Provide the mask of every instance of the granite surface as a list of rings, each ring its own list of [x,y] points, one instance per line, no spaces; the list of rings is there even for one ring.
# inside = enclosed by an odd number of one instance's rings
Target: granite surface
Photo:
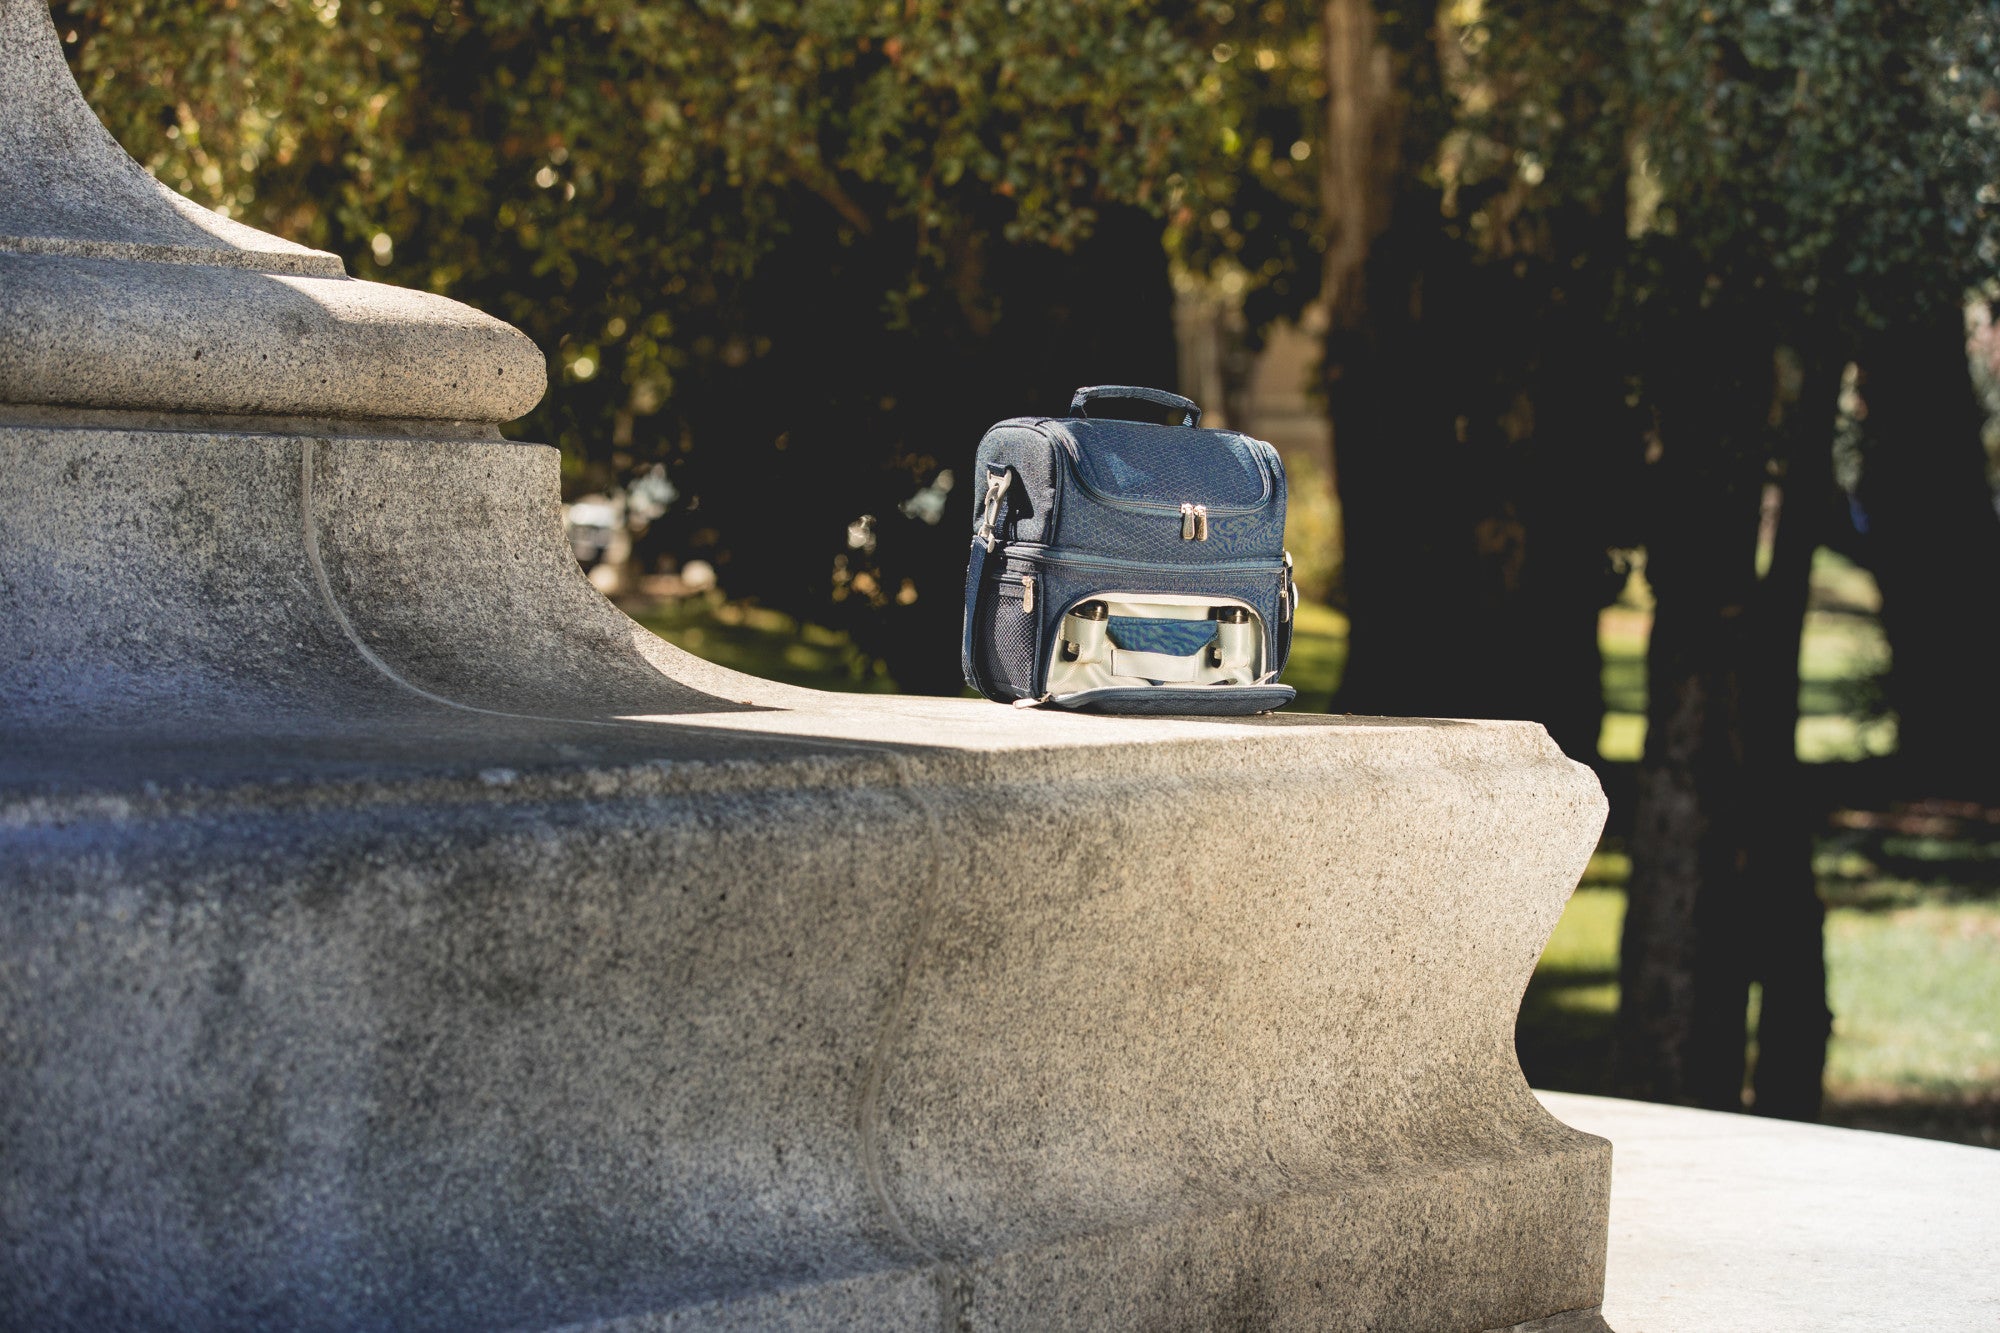
[[[1528,1095],[1511,1050],[1517,998],[1602,824],[1598,786],[1530,724],[1295,717],[1195,720],[1071,717],[965,700],[830,696],[749,679],[684,656],[623,619],[574,570],[557,521],[555,452],[535,445],[47,426],[0,428],[0,613],[14,627],[0,664],[1,1135],[11,1147],[0,1209],[0,1323],[53,1327],[532,1328],[721,1308],[763,1292],[829,1327],[814,1291],[882,1294],[880,1317],[949,1270],[948,1310],[983,1327],[1127,1327],[1170,1309],[1243,1313],[1244,1327],[1496,1328],[1596,1305],[1601,1284],[1607,1147],[1559,1126]]]

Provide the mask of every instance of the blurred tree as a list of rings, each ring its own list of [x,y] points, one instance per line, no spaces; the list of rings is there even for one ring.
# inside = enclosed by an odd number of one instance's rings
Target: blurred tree
[[[1635,454],[1613,442],[1634,435],[1614,343],[1604,333],[1625,242],[1617,69],[1616,24],[1588,4],[1529,4],[1491,21],[1477,5],[1379,9],[1367,0],[1330,0],[1324,20],[1329,96],[1324,208],[1329,232],[1325,284],[1331,316],[1324,366],[1347,539],[1344,576],[1353,633],[1339,707],[1352,711],[1520,717],[1542,721],[1571,756],[1594,760],[1602,711],[1596,615],[1623,582],[1607,551],[1635,543],[1618,499]]]
[[[1227,4],[1000,0],[809,3],[798,0],[235,0],[215,7],[62,2],[55,11],[85,92],[130,151],[166,182],[236,217],[344,255],[353,271],[450,293],[518,323],[549,353],[552,393],[519,431],[561,445],[572,486],[598,488],[664,463],[679,500],[652,538],[714,562],[728,591],[850,629],[911,689],[954,692],[965,495],[953,491],[984,425],[1003,415],[1061,410],[1076,383],[1120,379],[1170,385],[1175,378],[1165,224],[1192,253],[1243,244],[1237,185],[1258,175],[1256,116],[1275,71],[1220,58],[1246,19]]]
[[[1989,206],[2000,168],[1992,55],[2000,8],[1927,0],[1889,5],[1658,0],[1635,17],[1630,33],[1633,139],[1654,209],[1637,223],[1633,310],[1650,333],[1639,376],[1654,417],[1655,501],[1647,522],[1648,572],[1660,600],[1650,653],[1650,730],[1639,782],[1623,969],[1621,1080],[1632,1091],[1734,1108],[1742,1103],[1745,1012],[1752,984],[1761,986],[1755,1106],[1769,1114],[1814,1116],[1829,1025],[1809,827],[1794,778],[1797,664],[1811,553],[1827,533],[1835,399],[1842,363],[1895,348],[1921,361],[1938,396],[1876,455],[1899,471],[1924,469],[1923,458],[1971,452],[1957,504],[1994,519],[1979,460],[1960,311],[1969,287],[1991,276],[2000,257],[2000,211]],[[1907,553],[1933,583],[1968,574],[2000,575],[1993,553],[1957,548],[1950,566],[1935,543]],[[1775,541],[1759,570],[1759,519]]]
[[[1770,1114],[1814,1114],[1828,1023],[1809,827],[1794,770],[1799,641],[1811,558],[1840,513],[1829,458],[1841,364],[1904,350],[1947,389],[1883,393],[1884,405],[1947,403],[1946,443],[1904,450],[1878,420],[1879,477],[1958,475],[1959,538],[1907,544],[1909,580],[1985,571],[1986,488],[1967,483],[1964,360],[1941,335],[1970,285],[1994,272],[1994,6],[1666,0],[1633,10],[1598,0],[1456,1],[1415,9],[1328,0],[1328,388],[1348,531],[1346,575],[1354,633],[1343,707],[1539,717],[1573,755],[1594,754],[1597,690],[1594,633],[1608,547],[1643,545],[1656,595],[1647,752],[1639,774],[1624,959],[1619,1078],[1631,1093],[1740,1107],[1749,987],[1762,985],[1756,1105]],[[1963,647],[1994,631],[1956,630]]]
[[[1965,372],[1962,312],[1935,305],[1865,336],[1856,354],[1865,418],[1855,496],[1864,528],[1856,554],[1873,572],[1882,591],[1884,627],[1893,652],[1888,700],[1898,714],[1897,783],[1908,793],[2000,800],[2000,694],[1992,685],[2000,658],[2000,616],[1993,609],[2000,582],[2000,524],[1981,437],[1986,412]]]

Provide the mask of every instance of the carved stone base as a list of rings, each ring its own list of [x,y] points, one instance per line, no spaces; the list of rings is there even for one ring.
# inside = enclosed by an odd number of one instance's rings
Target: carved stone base
[[[657,642],[589,590],[563,544],[553,449],[495,441],[363,438],[96,423],[0,427],[0,904],[0,1327],[536,1329],[630,1318],[652,1327],[1491,1328],[1594,1305],[1602,1295],[1609,1147],[1556,1123],[1526,1090],[1512,1051],[1516,1003],[1601,827],[1596,781],[1529,724],[1281,716],[1223,721],[1055,716],[968,700],[834,696],[752,681]]]

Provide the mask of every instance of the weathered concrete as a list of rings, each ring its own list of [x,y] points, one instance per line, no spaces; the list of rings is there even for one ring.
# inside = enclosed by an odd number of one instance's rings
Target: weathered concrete
[[[1513,1007],[1603,816],[1594,782],[1528,725],[1284,718],[1222,723],[1056,717],[968,701],[823,697],[691,662],[624,621],[563,562],[552,450],[491,442],[347,441],[46,428],[1,430],[0,560],[9,636],[0,999],[10,1065],[0,1107],[9,1154],[2,1312],[35,1325],[528,1327],[676,1308],[786,1286],[951,1270],[944,1296],[998,1325],[1128,1326],[1148,1310],[1241,1311],[1258,1327],[1490,1327],[1597,1303],[1606,1149],[1553,1123],[1528,1096],[1510,1051]],[[428,499],[447,489],[461,504],[445,526]],[[827,1326],[816,1296],[783,1298]]]
[[[1771,1330],[1812,1330],[1816,1333],[1881,1333],[1885,1330],[1984,1330],[2000,1328],[2000,1282],[1993,1265],[2000,1248],[2000,1151],[1881,1134],[1566,1094],[1543,1093],[1540,1100],[1566,1122],[1616,1142],[1609,1268],[1603,1310],[1617,1333],[1767,1333]]]
[[[137,392],[126,414],[116,392],[0,404],[0,1328],[543,1328],[626,1320],[630,1328],[1499,1328],[1545,1319],[1590,1329],[1601,1293],[1609,1148],[1554,1121],[1527,1092],[1511,1052],[1517,999],[1604,817],[1596,782],[1528,724],[1284,717],[1210,721],[1049,716],[972,701],[829,696],[754,680],[693,660],[631,624],[581,580],[559,529],[555,451],[481,437],[516,401],[498,390],[466,400],[426,439],[420,402],[374,433],[332,371],[317,390],[292,360],[257,400],[294,418]],[[135,310],[191,272],[265,279],[237,264],[40,253],[1,261],[104,265]],[[32,0],[0,0],[0,88],[12,87]],[[266,312],[303,282],[369,286],[291,272],[280,286],[231,289]],[[78,384],[114,354],[78,333]],[[22,317],[0,297],[0,347]]]

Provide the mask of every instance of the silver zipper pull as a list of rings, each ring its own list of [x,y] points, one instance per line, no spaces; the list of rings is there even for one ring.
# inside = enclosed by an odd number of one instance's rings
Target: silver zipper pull
[[[1181,521],[1181,539],[1185,541],[1195,539],[1196,528],[1195,507],[1192,503],[1183,502],[1180,507]]]
[[[1032,611],[1034,606],[1035,575],[1024,575],[1021,609],[1024,614]]]
[[[1193,511],[1195,522],[1195,540],[1206,541],[1209,537],[1208,514],[1204,504],[1194,504]]]

